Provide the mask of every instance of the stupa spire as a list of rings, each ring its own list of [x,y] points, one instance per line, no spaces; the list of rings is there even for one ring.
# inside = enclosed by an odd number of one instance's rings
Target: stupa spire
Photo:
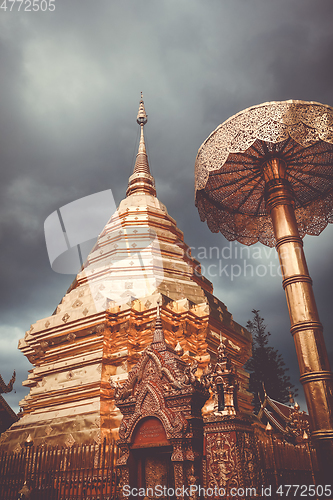
[[[147,122],[148,118],[145,110],[142,92],[141,91],[141,96],[137,118],[137,122],[140,126],[141,129],[139,146],[133,173],[129,180],[128,188],[126,194],[128,196],[135,193],[135,194],[144,193],[156,196],[155,182],[150,172],[148,158],[146,150],[144,135],[144,126]]]

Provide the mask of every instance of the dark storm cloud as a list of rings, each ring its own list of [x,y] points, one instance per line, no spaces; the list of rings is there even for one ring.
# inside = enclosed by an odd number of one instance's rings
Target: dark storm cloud
[[[49,265],[43,234],[43,222],[54,210],[78,198],[110,188],[117,203],[124,197],[137,146],[137,127],[135,123],[140,91],[144,92],[148,121],[146,135],[151,168],[156,180],[158,196],[183,231],[188,246],[224,247],[230,244],[220,235],[213,234],[200,221],[194,205],[194,162],[198,148],[215,127],[241,109],[269,100],[304,99],[333,104],[331,89],[332,73],[331,59],[333,40],[331,25],[333,9],[331,0],[233,1],[164,0],[87,2],[56,0],[56,10],[52,13],[0,12],[0,148],[1,170],[0,198],[1,276],[1,373],[9,381],[13,368],[20,369],[16,386],[17,394],[8,395],[12,404],[23,396],[20,382],[26,378],[27,363],[16,349],[17,341],[33,322],[52,313],[74,277],[54,274]],[[298,378],[298,370],[290,333],[287,309],[279,277],[240,276],[232,280],[227,276],[211,276],[206,277],[212,280],[217,294],[242,325],[251,317],[251,308],[260,309],[272,334],[272,342],[283,354],[295,384]],[[332,228],[327,228],[319,238],[305,238],[305,245],[322,321],[328,332],[331,323],[332,265],[331,258]],[[215,257],[207,257],[202,265],[220,264]],[[232,258],[228,264],[240,265],[240,258]],[[250,257],[248,264],[257,264],[256,259]],[[328,337],[329,351],[333,351],[332,342]],[[263,262],[275,262],[276,258],[270,257]]]

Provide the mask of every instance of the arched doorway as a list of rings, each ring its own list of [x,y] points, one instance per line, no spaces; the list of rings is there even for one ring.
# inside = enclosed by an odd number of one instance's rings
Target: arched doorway
[[[137,488],[145,490],[145,496],[149,498],[174,499],[173,493],[175,488],[173,466],[171,459],[173,448],[166,435],[163,425],[159,419],[155,417],[146,417],[139,421],[134,430],[130,448],[132,452],[133,462],[133,474],[131,474],[133,482]]]

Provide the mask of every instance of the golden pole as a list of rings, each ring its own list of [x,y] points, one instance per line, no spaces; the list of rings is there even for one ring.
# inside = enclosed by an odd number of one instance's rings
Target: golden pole
[[[300,372],[300,380],[303,385],[309,413],[312,423],[312,435],[317,451],[320,468],[320,476],[321,484],[331,484],[333,468],[333,386],[332,375],[323,336],[323,330],[318,314],[312,287],[312,281],[309,274],[304,253],[302,240],[299,235],[294,209],[294,200],[292,190],[289,183],[286,179],[286,166],[283,160],[276,158],[272,158],[263,164],[262,170],[265,181],[266,206],[272,219],[276,243],[276,247],[279,257],[284,285],[291,323],[291,332],[295,343]]]

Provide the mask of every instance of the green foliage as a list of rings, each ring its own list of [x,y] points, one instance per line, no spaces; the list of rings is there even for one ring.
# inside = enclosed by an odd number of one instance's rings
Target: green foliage
[[[260,310],[252,310],[253,316],[252,321],[248,321],[246,327],[251,333],[253,338],[252,355],[244,367],[250,372],[250,380],[249,387],[254,396],[254,402],[255,412],[258,412],[260,408],[260,402],[258,396],[258,392],[263,398],[263,384],[268,395],[273,399],[283,403],[288,403],[290,399],[290,392],[293,397],[297,396],[297,391],[291,383],[290,378],[286,373],[288,369],[285,365],[281,354],[275,349],[268,344],[270,334],[266,329],[263,318],[259,314]]]

